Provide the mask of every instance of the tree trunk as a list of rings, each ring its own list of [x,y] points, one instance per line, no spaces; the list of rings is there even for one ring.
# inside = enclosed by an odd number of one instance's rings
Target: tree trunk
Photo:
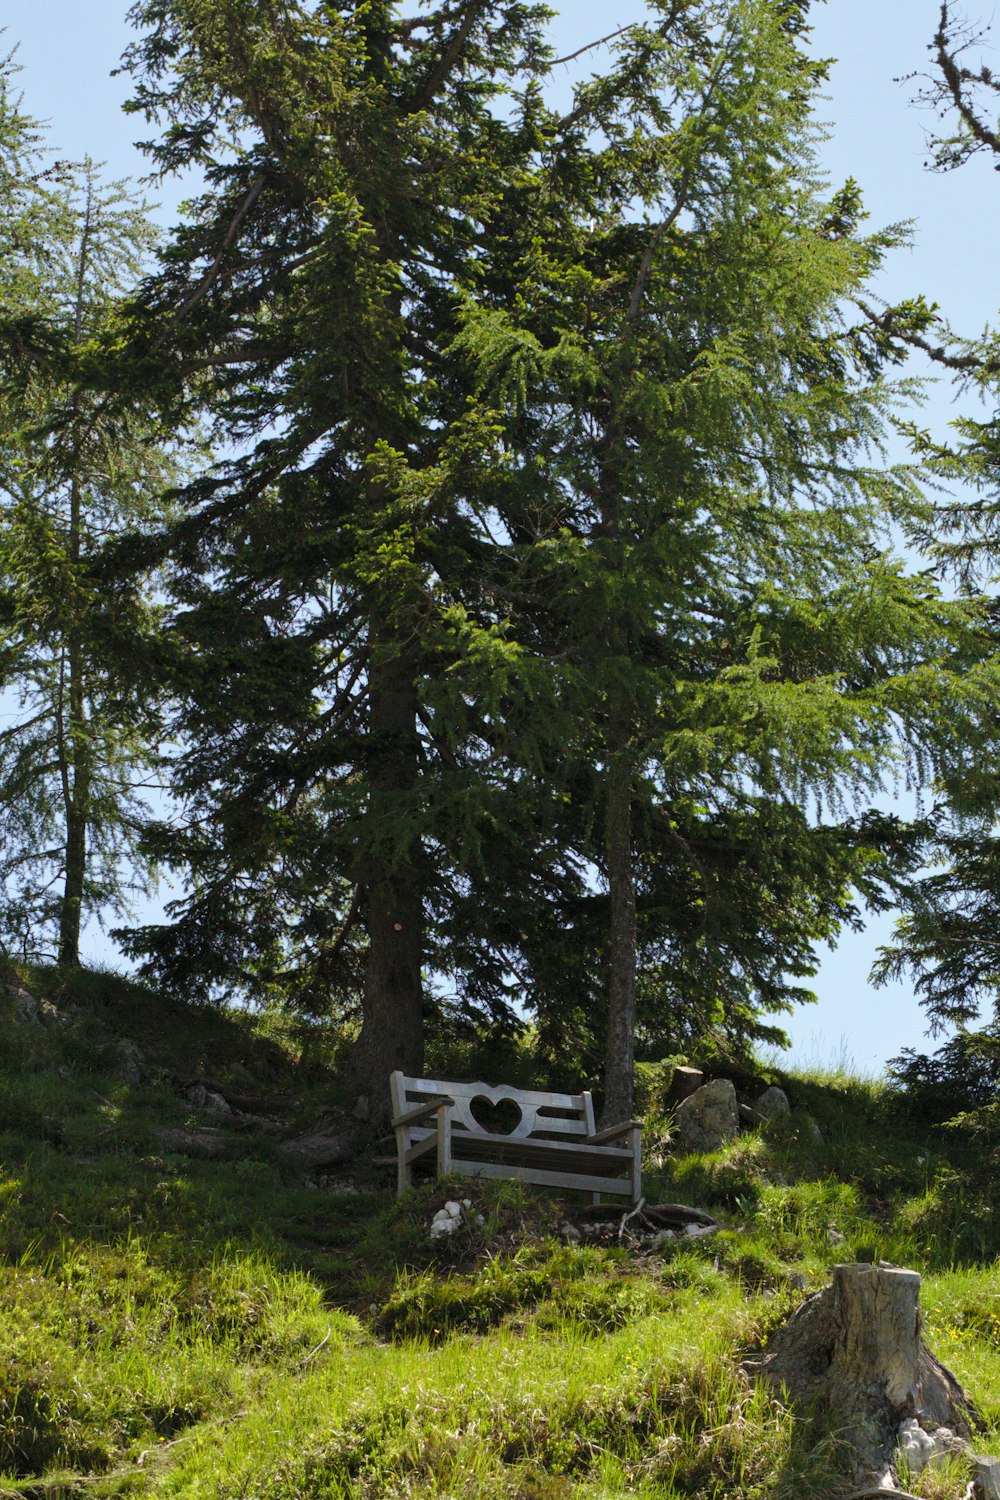
[[[64,801],[66,847],[64,888],[60,909],[58,961],[63,966],[78,966],[83,899],[86,874],[92,771],[92,756],[86,713],[85,683],[86,663],[77,620],[70,622],[67,640],[69,714],[65,734],[60,736],[61,775]],[[74,393],[71,441],[74,463],[69,492],[68,556],[74,576],[79,574],[83,552],[83,498],[80,478],[75,466],[79,446],[80,394]],[[77,254],[74,323],[74,342],[79,345],[83,332],[83,313],[93,225],[93,181],[88,170],[85,212]]]
[[[606,826],[606,853],[610,908],[610,948],[608,974],[608,1016],[602,1125],[616,1124],[631,1117],[633,1102],[637,946],[636,933],[636,904],[632,841],[632,764],[628,750],[624,746],[613,751],[608,774]]]
[[[389,1074],[396,1068],[414,1076],[421,1072],[423,1057],[423,999],[421,969],[423,950],[422,856],[418,836],[410,828],[402,836],[403,854],[386,858],[384,869],[374,871],[367,884],[366,920],[369,943],[365,979],[362,1027],[351,1060],[351,1081],[368,1103],[360,1106],[371,1126],[383,1124],[389,1117]],[[370,685],[369,821],[378,839],[381,829],[414,819],[413,796],[418,779],[417,697],[411,661],[399,656],[372,662]],[[380,841],[391,848],[396,841],[382,832]]]
[[[89,779],[79,766],[74,779],[72,803],[67,810],[65,873],[63,893],[60,908],[60,920],[58,950],[58,964],[65,966],[78,966],[80,961],[80,941],[83,895],[86,871],[87,851],[86,783]]]

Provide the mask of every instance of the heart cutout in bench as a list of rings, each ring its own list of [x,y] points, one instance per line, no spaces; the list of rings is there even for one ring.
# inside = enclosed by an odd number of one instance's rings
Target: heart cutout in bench
[[[486,1133],[501,1136],[511,1135],[517,1128],[522,1118],[522,1110],[517,1101],[511,1097],[502,1095],[495,1099],[479,1094],[470,1101],[470,1112],[477,1125]]]

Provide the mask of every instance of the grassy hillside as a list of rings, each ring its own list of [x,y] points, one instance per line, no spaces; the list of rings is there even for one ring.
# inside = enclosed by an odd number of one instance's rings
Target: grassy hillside
[[[282,1132],[312,1123],[330,1102],[330,1082],[312,1037],[269,1031],[247,1018],[192,1012],[107,975],[22,974],[33,995],[51,1002],[36,1015],[12,982],[0,984],[0,1496],[173,1496],[204,1500],[327,1500],[397,1495],[478,1500],[581,1500],[585,1497],[836,1497],[839,1434],[797,1419],[741,1372],[740,1361],[837,1262],[862,1252],[921,1270],[927,1341],[962,1380],[985,1416],[979,1451],[1000,1453],[1000,1222],[989,1142],[928,1126],[880,1086],[846,1078],[787,1078],[796,1113],[712,1156],[677,1157],[662,1148],[668,1122],[649,1119],[647,1197],[709,1207],[725,1224],[714,1237],[642,1249],[561,1242],[566,1206],[507,1185],[459,1187],[485,1221],[442,1243],[429,1240],[428,1222],[457,1185],[429,1183],[397,1203],[392,1170],[372,1158],[348,1172],[306,1175],[281,1152]],[[912,1484],[925,1497],[962,1497],[969,1475],[961,1460]],[[222,1127],[221,1156],[199,1160],[173,1150],[176,1134]],[[214,1115],[213,1083],[244,1102],[241,1116]]]

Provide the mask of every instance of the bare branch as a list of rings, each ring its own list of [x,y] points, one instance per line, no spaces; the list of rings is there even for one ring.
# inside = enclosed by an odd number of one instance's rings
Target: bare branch
[[[1000,361],[984,359],[974,354],[959,354],[948,351],[943,345],[933,343],[913,330],[902,328],[892,320],[892,307],[880,314],[862,299],[855,299],[856,305],[875,327],[890,337],[922,350],[930,359],[956,373],[968,376],[995,376],[1000,373]]]
[[[634,22],[621,26],[611,33],[587,44],[567,55],[553,60],[547,65],[551,68],[568,63],[587,53],[611,42],[626,33],[635,30],[639,23]]]
[[[1000,134],[990,128],[969,104],[963,85],[977,83],[995,87],[995,81],[985,67],[978,75],[960,67],[957,60],[957,54],[952,48],[950,34],[950,16],[948,0],[942,0],[939,26],[934,38],[937,62],[954,105],[973,138],[1000,158]]]
[[[691,164],[687,163],[682,173],[674,205],[669,215],[656,227],[647,246],[633,290],[627,315],[627,322],[634,322],[638,316],[648,283],[657,249],[685,207],[690,191],[692,172]]]

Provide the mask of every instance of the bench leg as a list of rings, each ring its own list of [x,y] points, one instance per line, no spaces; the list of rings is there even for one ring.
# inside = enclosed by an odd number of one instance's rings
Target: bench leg
[[[411,1170],[406,1161],[409,1131],[406,1127],[398,1127],[396,1132],[398,1161],[397,1170],[397,1196],[401,1195],[410,1184],[411,1176]]]
[[[437,1111],[437,1174],[439,1178],[449,1175],[452,1168],[451,1137],[450,1132],[450,1105],[442,1104]]]

